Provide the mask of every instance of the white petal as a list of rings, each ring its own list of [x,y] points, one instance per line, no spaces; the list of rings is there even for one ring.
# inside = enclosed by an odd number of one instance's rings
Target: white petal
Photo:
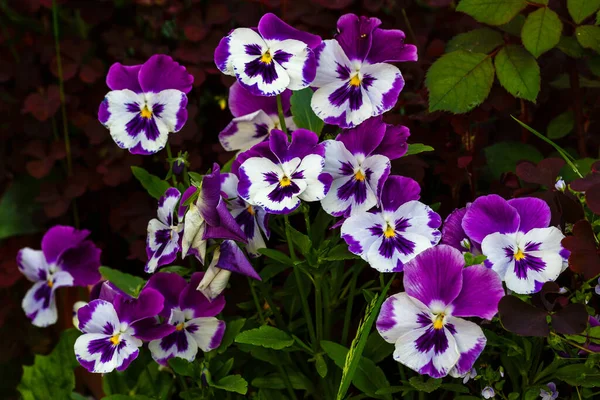
[[[190,207],[184,218],[184,226],[182,244],[182,257],[185,257],[192,251],[201,263],[204,263],[207,243],[203,238],[205,227],[205,222],[195,204],[190,204]]]
[[[371,85],[366,88],[366,93],[369,98],[372,105],[372,116],[380,115],[394,107],[396,101],[385,100],[384,95],[391,91],[393,86],[398,84],[398,79],[403,79],[399,69],[391,64],[380,63],[371,65],[365,64],[361,67],[361,72],[363,76],[368,75],[375,78]]]
[[[381,234],[373,234],[370,228],[377,227],[381,227],[385,226],[385,221],[379,213],[375,214],[364,212],[352,216],[345,220],[341,228],[341,234],[343,239],[345,240],[349,247],[349,251],[360,256],[367,261],[367,252],[374,242],[378,240],[381,236]]]
[[[317,63],[317,71],[315,79],[311,84],[311,86],[319,88],[339,79],[337,74],[338,64],[346,67],[352,71],[354,67],[337,41],[337,40],[324,40],[324,48],[319,52]]]
[[[142,345],[142,341],[126,334],[121,334],[119,345],[113,345],[110,341],[111,336],[97,333],[88,333],[78,337],[74,345],[75,354],[79,362],[91,372],[98,373],[108,373],[122,366],[126,360],[130,362],[131,358],[135,358],[139,352],[138,348]]]
[[[266,42],[272,54],[273,54],[280,50],[292,55],[291,56],[288,61],[279,63],[286,71],[289,76],[289,80],[288,89],[293,90],[299,90],[308,86],[312,83],[304,78],[304,72],[305,66],[310,56],[311,51],[305,43],[294,39],[287,39],[282,41],[268,40]]]
[[[131,120],[139,114],[145,103],[145,96],[141,93],[139,94],[127,89],[108,92],[105,98],[107,102],[110,115],[104,125],[108,128],[113,139],[119,147],[129,149],[134,147],[139,142],[141,134],[133,136],[128,133],[126,126]],[[132,111],[128,106],[132,104],[138,104],[139,111]]]
[[[377,330],[384,340],[390,343],[394,343],[403,335],[413,330],[423,327],[418,321],[418,316],[423,313],[429,315],[431,310],[418,300],[409,296],[404,292],[388,297],[382,305],[377,321]]]
[[[48,270],[48,266],[44,255],[41,250],[34,250],[30,248],[23,248],[18,252],[17,259],[18,268],[29,281],[36,282],[44,279],[39,275],[45,276]]]
[[[221,173],[221,191],[225,193],[228,199],[237,199],[238,195],[237,188],[239,181],[237,176],[231,173]]]
[[[182,126],[182,119],[178,115],[182,108],[182,104],[187,104],[186,94],[176,89],[169,89],[156,93],[146,93],[145,95],[149,106],[155,111],[162,104],[162,111],[159,113],[154,113],[154,117],[163,123],[168,132],[176,132],[180,130]]]
[[[366,254],[366,261],[375,269],[381,272],[387,272],[398,271],[402,266],[422,252],[432,246],[430,240],[426,237],[422,235],[409,232],[396,233],[397,239],[410,246],[410,250],[406,254],[400,251],[395,246],[391,257],[387,257],[387,248],[384,244],[383,234],[371,245]]]
[[[327,140],[322,143],[325,147],[325,165],[323,171],[329,173],[335,179],[342,177],[349,176],[346,170],[351,169],[354,171],[359,165],[358,161],[354,155],[347,150],[342,142],[335,140]]]
[[[395,221],[406,220],[409,226],[406,228],[405,232],[421,235],[426,237],[431,243],[433,245],[437,244],[441,238],[441,233],[438,229],[430,226],[430,224],[438,225],[437,221],[441,222],[441,218],[428,206],[416,200],[412,200],[401,205],[395,212],[391,214],[391,218]]]
[[[504,234],[497,232],[485,237],[481,245],[483,254],[487,256],[486,265],[491,265],[492,269],[498,273],[502,280],[506,279],[507,271],[514,270],[514,260],[507,255],[507,249],[510,249],[514,253],[517,249],[517,234]]]
[[[224,149],[228,151],[244,151],[265,140],[268,136],[270,132],[275,126],[271,117],[262,110],[259,110],[254,113],[235,118],[230,123],[219,135],[220,142]]]
[[[299,194],[300,199],[310,202],[320,200],[324,198],[329,189],[329,184],[322,183],[319,179],[319,175],[322,173],[324,165],[324,158],[315,154],[310,154],[304,158],[295,172],[302,172],[304,177],[303,179],[306,184],[306,189]]]
[[[208,352],[216,348],[220,345],[225,329],[225,322],[213,317],[204,317],[200,318],[196,318],[191,320],[186,323],[186,329],[192,331],[191,327],[194,326],[194,330],[191,334],[200,349],[205,352]]]
[[[57,309],[53,290],[47,287],[48,286],[46,281],[42,281],[40,282],[36,282],[27,292],[22,301],[22,307],[28,317],[32,320],[32,324],[39,327],[45,327],[57,322]]]
[[[84,310],[86,311],[80,320],[80,330],[86,333],[95,333],[107,335],[112,335],[120,328],[120,321],[113,304],[110,303],[104,300],[94,300],[80,310],[82,314]]]
[[[335,80],[333,82],[321,87],[315,91],[311,100],[311,106],[316,115],[328,123],[337,124],[344,127],[352,127],[358,125],[373,115],[379,115],[373,113],[373,108],[370,100],[364,88],[360,87],[360,106],[356,109],[351,109],[349,99],[345,99],[343,102],[334,104],[331,100],[332,95],[337,91],[342,90],[349,85],[349,80]]]
[[[219,253],[216,250],[212,261],[197,288],[197,290],[204,294],[206,298],[212,301],[221,294],[226,287],[232,272],[230,271],[222,269],[215,266],[218,260]]]
[[[456,332],[452,334],[456,341],[457,347],[460,354],[459,360],[455,367],[449,372],[454,377],[460,377],[469,372],[472,368],[474,363],[483,350],[486,343],[486,338],[481,328],[475,323],[459,318],[448,317],[447,323],[452,325]]]
[[[174,357],[182,358],[190,362],[194,361],[198,351],[198,347],[192,335],[184,329],[173,333],[164,338],[151,341],[148,346],[154,360],[162,364],[167,360]],[[173,334],[178,336],[178,340],[174,340]],[[164,345],[166,348],[169,343],[170,345],[167,349],[163,348]],[[185,340],[185,348],[183,344]]]
[[[389,173],[391,166],[390,160],[386,156],[380,155],[373,155],[366,158],[363,162],[361,166],[364,171],[366,176],[369,176],[368,183],[374,193],[379,193],[377,192],[383,188],[383,184]]]

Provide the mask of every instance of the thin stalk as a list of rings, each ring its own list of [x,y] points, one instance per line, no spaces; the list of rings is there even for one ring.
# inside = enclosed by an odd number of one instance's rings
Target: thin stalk
[[[173,185],[175,186],[177,185],[177,181],[174,173],[173,172],[173,168],[172,153],[171,148],[169,143],[167,142],[166,146],[167,154],[168,159],[167,160],[169,164],[169,173],[167,173],[171,176]]]
[[[285,120],[285,116],[283,112],[283,109],[281,96],[280,94],[276,96],[278,113],[279,117],[280,127],[281,125],[281,130],[287,134],[287,129]]]
[[[262,295],[266,300],[269,307],[274,314],[276,323],[279,328],[284,330],[289,331],[289,330],[283,319],[281,314],[275,305],[271,298],[268,289],[267,291],[262,282],[258,282],[259,287]]]
[[[249,286],[250,286],[251,292],[256,309],[260,320],[263,325],[265,324],[265,320],[262,312],[262,308],[260,305],[259,299],[258,298],[253,284],[250,278],[247,278]]]
[[[295,392],[287,374],[286,373],[281,364],[277,363],[277,365],[276,366],[282,378],[290,396],[292,399],[297,400],[297,398]],[[277,355],[279,359],[279,354],[277,354]]]
[[[305,207],[303,207],[303,211],[306,229],[307,234],[310,238],[311,236],[311,228],[309,210],[310,212],[309,206],[305,204]]]
[[[350,284],[350,291],[348,297],[347,304],[344,321],[343,329],[342,333],[341,344],[345,345],[347,343],[349,332],[351,316],[352,316],[352,310],[354,299],[354,294],[357,280],[360,269],[356,268],[352,276]]]
[[[402,11],[403,18],[407,26],[411,38],[415,45],[418,45],[416,38],[416,36],[412,28],[412,26],[406,12],[404,8],[402,8],[401,13]]]
[[[330,336],[331,328],[331,320],[330,293],[329,284],[324,284],[322,290],[323,288],[324,310],[324,327],[323,338],[327,340]]]
[[[185,391],[189,390],[189,388],[186,381],[184,377],[180,375],[178,375],[176,376],[180,379],[179,380],[182,387],[182,390]]]
[[[159,391],[158,391],[151,373],[149,366],[149,364],[146,364],[145,370],[151,383],[152,388],[156,398],[159,398]]]
[[[322,276],[317,276],[314,282],[315,290],[315,296],[316,326],[316,339],[317,343],[316,348],[319,348],[321,341],[323,337],[323,315],[322,294],[322,290],[321,286]]]

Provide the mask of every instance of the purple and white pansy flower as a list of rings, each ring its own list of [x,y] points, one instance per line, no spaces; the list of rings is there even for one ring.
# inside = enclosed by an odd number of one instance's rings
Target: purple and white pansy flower
[[[287,90],[299,90],[309,86],[315,77],[316,69],[315,57],[312,49],[316,48],[321,42],[321,37],[297,30],[288,25],[272,13],[268,13],[261,18],[256,29],[246,28],[238,28],[233,30],[221,40],[214,54],[215,63],[219,70],[227,75],[236,76],[237,80],[251,93],[258,96],[275,96]]]
[[[182,244],[182,257],[192,254],[203,264],[205,259],[207,242],[210,239],[229,239],[247,243],[247,237],[227,208],[227,203],[222,197],[222,178],[219,165],[215,163],[211,173],[204,176],[200,188],[190,187],[182,197],[181,203],[185,203],[199,189],[198,197],[195,203],[190,204],[189,209],[185,212],[184,229]]]
[[[213,253],[213,258],[206,272],[197,286],[197,290],[201,292],[210,301],[216,300],[226,287],[232,272],[235,272],[257,280],[262,280],[260,276],[254,269],[244,253],[233,240],[225,240],[220,245]]]
[[[281,129],[277,106],[277,101],[275,97],[254,96],[236,81],[229,89],[229,109],[235,118],[219,134],[219,140],[224,149],[228,151],[245,151],[257,144],[267,139],[272,129]],[[290,103],[291,91],[287,90],[281,94],[282,110],[284,114],[287,129],[291,131],[296,128],[290,113]]]
[[[373,117],[355,128],[347,130],[338,135],[336,140],[328,140],[323,142],[325,149],[325,166],[324,171],[332,175],[333,179],[331,188],[327,195],[321,202],[323,209],[329,214],[337,217],[342,216],[348,216],[361,211],[367,211],[378,204],[381,191],[390,171],[390,161],[405,155],[408,146],[406,141],[410,133],[407,127],[390,125],[382,122],[381,117]]]
[[[239,196],[250,204],[262,207],[266,212],[274,214],[286,214],[296,209],[302,200],[309,202],[321,200],[325,197],[331,185],[332,177],[327,173],[323,172],[325,162],[323,145],[318,143],[318,136],[313,132],[303,129],[297,129],[292,134],[292,141],[288,143],[288,135],[278,130],[273,130],[267,142],[260,143],[249,150],[238,155],[236,171],[239,178],[238,190]]]
[[[325,40],[315,51],[317,58],[317,74],[311,86],[318,88],[312,97],[311,106],[314,112],[327,123],[347,128],[356,126],[372,116],[378,116],[393,108],[404,85],[404,80],[399,69],[388,62],[417,61],[417,46],[404,44],[405,34],[400,30],[388,30],[380,29],[381,21],[376,18],[359,17],[353,14],[346,14],[339,18],[337,24],[338,32],[333,40]]]
[[[221,174],[222,183],[220,188],[227,200],[228,208],[237,223],[244,233],[247,239],[246,250],[251,257],[257,257],[261,254],[257,250],[266,247],[265,241],[263,235],[268,239],[270,236],[270,231],[268,228],[268,215],[262,207],[250,204],[240,197],[238,195],[237,189],[239,181],[236,175],[232,173]]]
[[[349,251],[359,256],[369,263],[371,267],[381,272],[401,272],[406,263],[425,250],[435,245],[439,242],[441,234],[438,229],[441,224],[441,217],[426,205],[418,201],[420,190],[418,183],[409,178],[398,176],[390,176],[384,185],[381,197],[381,208],[370,212],[364,211],[356,213],[344,221],[341,227],[341,235],[348,245]]]
[[[421,374],[426,374],[434,378],[441,378],[449,374],[454,377],[461,377],[470,372],[476,360],[485,347],[486,338],[481,328],[476,324],[460,317],[477,317],[491,320],[497,312],[498,304],[504,293],[502,283],[497,274],[482,265],[471,266],[466,268],[463,256],[461,252],[447,245],[440,245],[424,251],[404,267],[404,291],[386,299],[381,308],[376,324],[378,332],[386,341],[395,345],[393,356],[395,360]]]
[[[145,272],[152,273],[159,267],[174,262],[181,247],[182,232],[184,227],[183,220],[185,212],[185,208],[180,207],[175,221],[175,211],[181,195],[178,189],[173,188],[169,188],[159,200],[158,207],[157,218],[150,220],[147,229],[146,252],[148,257],[148,261],[145,267]]]
[[[67,226],[54,226],[45,233],[41,245],[41,250],[34,250],[30,248],[22,248],[17,255],[17,264],[20,271],[26,278],[34,283],[23,298],[22,307],[34,326],[43,327],[56,323],[57,319],[57,310],[55,296],[55,291],[61,287],[94,285],[101,277],[99,271],[101,251],[91,241],[86,239],[90,232],[86,230],[80,230]]]
[[[199,349],[206,353],[220,346],[225,330],[225,322],[214,317],[221,312],[225,305],[224,297],[220,296],[211,302],[201,293],[195,290],[205,273],[197,272],[192,275],[189,284],[180,275],[173,273],[159,273],[151,277],[146,286],[157,290],[164,296],[165,304],[160,316],[164,318],[167,324],[175,328],[173,332],[168,335],[150,342],[148,346],[154,360],[162,365],[167,365],[167,361],[175,356],[193,362]]]
[[[551,216],[550,208],[543,200],[531,197],[506,200],[495,194],[477,198],[466,210],[462,223],[462,228],[471,241],[481,245],[481,251],[487,258],[485,264],[498,273],[509,289],[520,294],[529,294],[539,291],[545,282],[554,281],[566,267],[569,251],[562,247],[561,242],[564,237],[563,233],[556,227],[549,227]]]
[[[108,373],[116,369],[120,371],[125,370],[138,355],[143,342],[159,339],[173,332],[177,328],[167,324],[159,324],[156,317],[164,307],[164,297],[157,290],[147,287],[142,290],[137,298],[133,298],[118,291],[111,290],[110,286],[103,285],[100,298],[93,300],[88,304],[80,308],[77,312],[79,324],[79,330],[84,333],[76,339],[74,348],[76,357],[80,364],[90,372],[99,373]],[[109,294],[105,298],[102,294]]]
[[[109,70],[106,82],[111,91],[106,95],[98,110],[98,117],[101,123],[108,128],[113,139],[120,148],[128,149],[131,153],[148,155],[155,153],[165,147],[169,133],[179,131],[186,122],[188,114],[186,108],[188,100],[186,95],[192,88],[193,76],[187,72],[185,68],[166,55],[153,55],[142,65],[126,66],[119,63],[113,64]]]

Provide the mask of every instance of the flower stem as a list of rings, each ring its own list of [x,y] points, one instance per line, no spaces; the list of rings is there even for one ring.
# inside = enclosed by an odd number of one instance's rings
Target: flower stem
[[[249,286],[250,286],[251,292],[256,309],[260,320],[263,325],[265,324],[265,320],[263,315],[262,313],[262,309],[255,290],[253,283],[250,278],[247,278]]]
[[[148,376],[148,378],[151,383],[152,388],[156,398],[159,398],[159,393],[156,386],[149,367],[149,364],[146,364],[146,369],[145,369]]]
[[[320,275],[315,277],[314,283],[315,289],[315,300],[316,322],[315,320],[316,328],[316,339],[317,345],[314,347],[318,348],[323,337],[323,314],[322,295],[321,284],[323,277]]]
[[[278,113],[279,117],[280,127],[281,125],[281,130],[287,134],[287,129],[285,121],[285,116],[283,110],[281,95],[280,94],[276,96]]]
[[[342,333],[341,344],[344,345],[347,343],[348,337],[353,304],[354,298],[354,294],[357,280],[360,269],[356,266],[352,276],[350,284],[350,290],[347,301],[343,329]]]

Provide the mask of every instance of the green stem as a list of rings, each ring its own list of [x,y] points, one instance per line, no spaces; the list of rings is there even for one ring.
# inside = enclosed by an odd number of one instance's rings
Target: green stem
[[[303,211],[306,228],[307,235],[310,237],[311,237],[311,230],[310,217],[309,213],[310,209],[308,205],[304,203],[303,207]]]
[[[287,134],[287,129],[285,121],[285,116],[283,110],[281,95],[280,94],[276,96],[278,113],[279,117],[280,127],[281,125],[281,130]]]
[[[149,364],[146,364],[145,370],[151,383],[152,388],[156,398],[160,398],[159,393],[156,386],[149,367]]]
[[[184,391],[190,390],[186,382],[184,377],[180,375],[177,375],[177,377],[178,377],[183,390]]]
[[[268,304],[270,309],[275,317],[276,324],[279,328],[284,330],[289,331],[284,321],[280,312],[276,307],[270,296],[269,291],[267,290],[262,282],[258,282],[259,288],[263,297],[264,297]]]
[[[297,398],[295,392],[287,374],[286,373],[281,364],[280,365],[278,362],[276,366],[280,374],[289,393],[291,398],[295,400],[297,400]],[[277,354],[277,358],[279,358],[279,354]]]
[[[323,338],[327,340],[329,338],[331,330],[330,301],[330,293],[329,284],[325,284],[323,287],[324,311],[324,327]]]
[[[402,8],[401,13],[402,11],[403,18],[407,26],[411,38],[415,45],[418,45],[416,38],[416,36],[414,32],[411,24],[406,12],[404,8]]]
[[[347,343],[349,332],[351,318],[352,314],[352,310],[357,279],[360,271],[356,264],[354,267],[356,268],[353,273],[350,284],[350,286],[345,315],[343,329],[342,333],[341,344],[344,345]]]
[[[315,296],[316,326],[316,337],[317,345],[314,347],[319,348],[323,336],[323,316],[322,293],[321,286],[322,276],[319,275],[314,278],[316,278],[314,282],[315,290]]]
[[[254,287],[253,283],[250,278],[247,278],[249,286],[250,286],[251,292],[256,309],[260,320],[263,325],[265,324],[265,320],[263,315],[262,313],[262,309]]]

